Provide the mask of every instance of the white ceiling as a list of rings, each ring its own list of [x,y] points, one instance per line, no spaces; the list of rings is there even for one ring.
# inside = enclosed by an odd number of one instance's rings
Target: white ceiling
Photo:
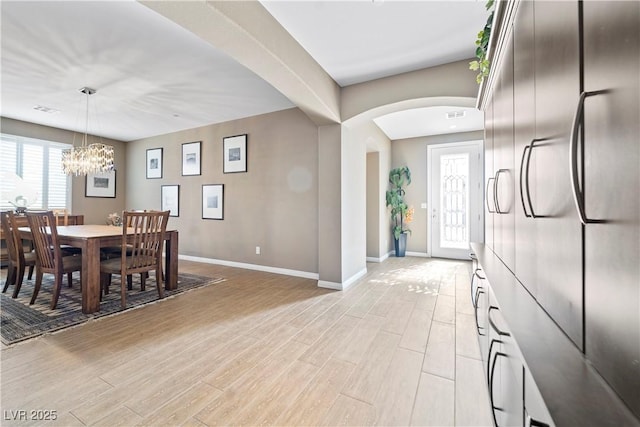
[[[0,114],[5,117],[84,132],[85,97],[77,91],[85,85],[98,90],[90,99],[89,132],[106,137],[127,141],[289,108],[294,105],[270,85],[214,47],[139,3],[129,1],[85,1],[1,2],[2,57]],[[483,1],[329,1],[263,2],[264,6],[340,85],[346,85],[467,58],[473,57],[475,35],[487,19]],[[405,118],[396,112],[394,117],[381,119],[383,131],[395,134],[397,126],[407,127]],[[60,111],[51,113],[34,110],[35,105]]]
[[[483,28],[488,15],[484,1],[460,0],[440,0],[408,1],[404,0],[308,1],[262,1],[263,5],[340,86],[344,86],[473,57],[475,53],[475,41],[478,31]]]
[[[391,140],[395,140],[416,137],[473,131],[483,129],[484,123],[484,114],[476,108],[467,108],[452,106],[436,106],[434,107],[416,108],[392,113],[373,119],[377,126],[384,131]]]

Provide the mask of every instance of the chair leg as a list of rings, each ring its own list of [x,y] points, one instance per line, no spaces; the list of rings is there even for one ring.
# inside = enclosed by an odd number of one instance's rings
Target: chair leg
[[[157,269],[156,272],[156,283],[159,296],[161,300],[164,296],[164,287],[162,277],[161,269]]]
[[[62,275],[57,275],[56,273],[54,283],[52,300],[51,303],[51,308],[52,310],[56,308],[60,293],[62,285]]]
[[[18,272],[17,277],[14,278],[15,284],[15,286],[14,291],[12,297],[16,299],[21,288],[24,277],[24,265],[23,265],[18,268]]]
[[[132,280],[133,275],[127,275],[127,288],[128,290],[132,290],[133,289]]]
[[[33,275],[34,270],[34,266],[32,264],[30,267],[29,265],[28,276],[28,280],[31,280]]]
[[[67,275],[68,287],[71,288],[72,286],[73,279],[72,276],[72,272],[68,272]]]
[[[30,303],[30,305],[34,304],[35,301],[39,292],[41,286],[43,275],[42,271],[38,268],[36,271],[36,282],[34,288],[33,294]]]
[[[148,272],[143,272],[145,273],[140,273],[141,289],[141,291],[145,291],[146,289],[146,280],[148,277]]]
[[[122,309],[126,308],[126,300],[127,286],[124,280],[123,281],[121,276],[121,305]]]
[[[14,284],[15,280],[16,272],[17,268],[10,264],[8,268],[6,281],[2,291],[2,293],[5,293],[10,285]],[[14,293],[15,295],[15,290]]]

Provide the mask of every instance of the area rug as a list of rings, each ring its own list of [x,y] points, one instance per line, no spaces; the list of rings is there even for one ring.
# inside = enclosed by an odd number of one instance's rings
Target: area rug
[[[35,282],[35,277],[31,280],[24,279],[18,298],[11,298],[13,287],[9,288],[6,293],[0,294],[0,332],[2,344],[8,345],[83,323],[91,320],[138,307],[142,305],[159,301],[153,273],[146,281],[146,290],[141,292],[139,274],[133,275],[133,290],[128,291],[127,298],[127,308],[122,309],[120,303],[120,282],[119,275],[113,275],[110,294],[103,296],[100,306],[100,311],[92,314],[83,314],[81,308],[81,297],[79,276],[76,272],[73,277],[73,287],[68,289],[66,275],[63,280],[63,287],[55,310],[50,309],[53,278],[48,274],[44,276],[43,283],[36,301],[33,305],[29,305]],[[179,273],[178,278],[178,285],[176,290],[164,291],[165,299],[198,288],[222,282],[224,278],[213,278],[183,273]]]

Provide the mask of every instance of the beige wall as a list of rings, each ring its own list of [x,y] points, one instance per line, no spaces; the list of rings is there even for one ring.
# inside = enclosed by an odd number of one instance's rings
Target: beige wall
[[[101,224],[105,223],[108,213],[120,212],[124,209],[127,174],[126,165],[126,146],[124,142],[101,138],[102,142],[114,146],[115,152],[116,184],[116,198],[85,198],[85,177],[72,177],[72,200],[71,213],[76,214],[84,214],[85,224]],[[1,123],[3,133],[64,143],[73,143],[74,137],[74,132],[1,117]],[[78,134],[76,134],[76,146],[79,142]],[[90,135],[90,142],[95,142],[92,137]]]
[[[379,108],[402,104],[402,109],[428,106],[419,101],[414,105],[407,101],[433,98],[438,100],[430,105],[462,105],[455,100],[469,98],[470,102],[466,106],[475,106],[475,99],[478,92],[478,86],[475,80],[475,72],[468,69],[470,59],[451,63],[353,85],[342,88],[341,97],[341,118],[346,121]]]
[[[428,171],[427,164],[427,145],[476,140],[484,140],[483,131],[461,133],[397,140],[391,143],[391,159],[392,168],[408,166],[412,174],[412,183],[406,188],[406,199],[409,206],[413,206],[415,210],[414,221],[408,226],[412,231],[407,240],[407,251],[423,254],[427,254],[427,227],[428,213],[426,209],[420,209],[421,203],[427,203],[427,175]],[[390,242],[388,250],[392,250],[392,242]]]
[[[135,141],[127,144],[128,174],[126,208],[131,209],[159,209],[161,185],[180,185],[180,217],[170,217],[169,226],[180,231],[179,254],[199,257],[259,265],[305,272],[318,273],[318,127],[297,108],[287,110]],[[223,137],[248,133],[248,173],[223,174]],[[201,198],[202,184],[224,184],[224,220],[202,220]],[[181,144],[202,140],[202,176],[181,176]],[[146,149],[163,148],[163,179],[145,179]],[[256,246],[261,246],[261,255],[255,255]]]
[[[379,225],[381,222],[379,206],[381,202],[379,195],[380,193],[380,152],[367,152],[366,175],[366,226],[367,230],[366,251],[367,258],[380,258],[380,229]]]
[[[342,231],[341,212],[342,208],[341,187],[342,178],[341,163],[341,125],[326,125],[318,127],[318,161],[319,165],[318,204],[319,211],[318,224],[318,257],[320,286],[332,288],[338,288],[342,281],[342,245],[341,241]]]
[[[366,134],[355,132],[343,125],[342,130],[342,153],[341,157],[342,179],[342,225],[343,229],[342,238],[342,282],[348,282],[358,275],[366,271],[366,140]]]

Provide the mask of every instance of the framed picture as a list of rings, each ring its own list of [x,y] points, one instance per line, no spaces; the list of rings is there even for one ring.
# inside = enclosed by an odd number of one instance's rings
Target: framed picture
[[[247,172],[247,134],[232,136],[223,138],[223,160],[224,158],[223,172],[226,173]]]
[[[182,176],[201,175],[201,141],[197,142],[187,143],[182,144]]]
[[[86,175],[85,197],[114,198],[116,197],[116,170],[96,174],[90,174]]]
[[[179,217],[179,185],[161,185],[161,211],[170,211],[169,216],[175,217]]]
[[[154,149],[146,149],[146,178],[151,179],[162,178],[163,172],[163,148],[156,148]]]
[[[202,219],[209,219],[224,220],[224,184],[214,184],[212,185],[202,185]]]

